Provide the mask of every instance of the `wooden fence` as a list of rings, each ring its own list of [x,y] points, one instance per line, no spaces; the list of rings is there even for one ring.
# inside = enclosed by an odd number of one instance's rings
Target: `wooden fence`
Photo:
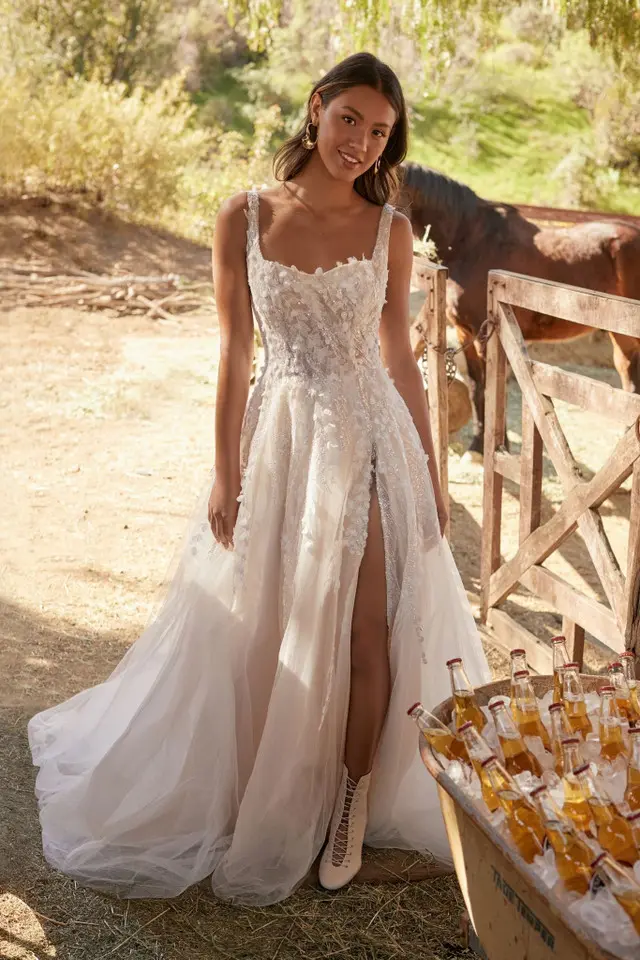
[[[439,477],[445,503],[448,507],[448,387],[445,358],[445,351],[447,347],[446,330],[446,287],[448,275],[447,268],[434,264],[424,257],[415,257],[411,283],[426,295],[412,328],[419,334],[419,341],[426,343],[426,350],[430,419]]]
[[[496,325],[487,347],[484,497],[481,570],[482,616],[500,647],[524,647],[530,665],[540,673],[551,672],[551,650],[498,607],[520,583],[563,615],[563,628],[573,658],[582,664],[585,626],[591,635],[619,654],[626,648],[640,654],[640,395],[630,394],[593,379],[530,359],[513,308],[520,307],[603,330],[640,337],[640,302],[501,271],[489,273],[488,314]],[[590,480],[585,480],[567,442],[552,402],[553,397],[611,418],[626,428],[606,462]],[[541,564],[576,529],[580,532],[598,575],[607,604],[584,594]],[[631,474],[632,480],[626,577],[622,572],[604,530],[598,508]],[[501,562],[500,548],[503,477],[520,485],[519,548],[508,562]],[[522,447],[519,457],[506,451],[504,445],[506,418],[506,366],[507,360],[522,391]],[[541,523],[543,447],[564,487],[565,500],[551,518]]]

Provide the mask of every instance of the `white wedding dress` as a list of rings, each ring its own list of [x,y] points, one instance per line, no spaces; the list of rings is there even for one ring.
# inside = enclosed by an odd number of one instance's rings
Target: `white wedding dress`
[[[85,885],[130,897],[170,897],[210,874],[214,894],[237,903],[265,905],[285,898],[303,880],[325,841],[341,773],[350,684],[350,629],[358,572],[365,543],[373,472],[381,506],[386,562],[392,689],[388,714],[372,773],[366,845],[428,851],[444,861],[450,858],[434,785],[418,757],[416,728],[405,712],[418,699],[430,707],[450,695],[446,659],[461,655],[473,683],[487,682],[490,674],[449,544],[440,537],[427,461],[409,411],[380,362],[378,328],[386,291],[388,238],[394,208],[382,208],[374,255],[310,274],[264,259],[260,248],[257,193],[248,193],[247,265],[253,308],[265,345],[265,364],[246,411],[242,435],[243,484],[233,552],[216,545],[206,520],[210,481],[199,499],[178,567],[156,616],[105,682],[33,717],[29,724],[45,856],[52,865]]]

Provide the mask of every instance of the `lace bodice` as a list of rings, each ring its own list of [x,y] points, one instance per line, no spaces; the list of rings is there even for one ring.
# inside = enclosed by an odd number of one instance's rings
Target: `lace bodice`
[[[273,375],[297,376],[314,380],[339,379],[357,372],[359,367],[379,364],[378,328],[386,292],[388,238],[394,208],[387,204],[382,208],[374,251],[370,259],[352,258],[325,271],[321,267],[311,274],[263,257],[259,233],[259,195],[252,190],[248,195],[247,261],[249,282],[254,310],[265,348],[265,367]]]

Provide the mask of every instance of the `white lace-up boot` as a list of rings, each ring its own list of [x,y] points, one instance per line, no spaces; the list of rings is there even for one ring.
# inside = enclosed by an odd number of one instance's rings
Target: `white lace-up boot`
[[[330,827],[329,838],[321,859],[319,870],[319,883],[327,890],[337,890],[350,882],[360,869],[362,862],[362,849],[367,820],[367,798],[370,780],[370,773],[356,781],[349,777],[347,768],[343,765],[343,772]]]

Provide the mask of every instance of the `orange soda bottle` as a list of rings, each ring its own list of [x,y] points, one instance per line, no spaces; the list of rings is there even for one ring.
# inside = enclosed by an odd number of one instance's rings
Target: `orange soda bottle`
[[[530,797],[535,803],[542,820],[548,841],[554,852],[556,865],[561,881],[567,890],[583,895],[588,891],[591,875],[590,865],[593,859],[593,851],[586,840],[582,838],[569,818],[562,813],[551,797],[545,785],[532,790]]]
[[[503,700],[495,700],[489,707],[497,732],[504,758],[504,765],[508,773],[514,776],[518,773],[528,771],[536,777],[542,777],[542,769],[538,760],[527,748]]]
[[[488,721],[477,703],[474,690],[469,681],[463,666],[461,658],[454,658],[446,662],[450,672],[451,688],[455,706],[456,729],[459,729],[465,722],[472,721],[480,734]]]
[[[622,665],[626,680],[629,688],[631,709],[633,715],[629,722],[634,725],[640,722],[640,699],[635,666],[636,662],[636,658],[634,653],[630,651],[620,654],[619,661]]]
[[[625,673],[625,669],[620,661],[614,661],[607,666],[607,670],[610,683],[614,685],[616,702],[621,716],[625,719],[631,722],[633,715],[633,711],[631,703],[631,695]]]
[[[573,771],[583,791],[592,813],[597,829],[597,838],[602,848],[610,853],[615,859],[631,866],[636,862],[640,855],[631,826],[619,812],[603,788],[596,785],[589,768],[589,764],[583,764]]]
[[[522,792],[516,783],[494,755],[483,762],[483,769],[496,796],[504,812],[509,831],[520,854],[527,863],[532,863],[535,857],[542,854],[545,837],[545,831],[539,814],[534,805]]]
[[[567,738],[562,740],[563,764],[563,789],[564,793],[563,812],[568,816],[579,831],[595,834],[595,826],[592,812],[585,795],[573,772],[575,768],[582,766],[584,761],[581,752],[581,742],[579,738]]]
[[[587,733],[592,732],[592,726],[587,712],[587,708],[579,672],[579,663],[571,662],[566,664],[562,672],[563,682],[562,697],[570,724],[573,732],[584,737]]]
[[[477,730],[472,721],[468,721],[457,730],[463,741],[472,765],[480,781],[483,800],[491,813],[495,812],[499,806],[498,800],[494,793],[488,778],[482,766],[483,762],[494,756],[492,749]]]
[[[562,672],[566,664],[570,662],[570,658],[567,650],[565,637],[561,635],[551,638],[553,662],[553,698],[555,702],[562,700]]]
[[[601,755],[605,760],[612,762],[619,756],[627,756],[627,751],[624,743],[621,720],[615,697],[615,687],[611,685],[605,685],[598,690],[601,697],[599,716],[599,733],[601,748]]]
[[[636,931],[640,936],[640,888],[631,871],[622,867],[604,851],[591,864],[592,870],[605,887],[609,889],[613,896],[627,914],[634,926]]]
[[[518,671],[514,676],[515,698],[515,704],[513,711],[515,722],[522,736],[540,737],[546,750],[551,753],[551,744],[548,732],[541,718],[536,697],[530,680],[528,671]]]
[[[468,765],[470,761],[463,741],[458,737],[444,724],[418,702],[407,711],[409,716],[414,719],[418,727],[432,749],[450,761],[457,760]]]
[[[631,746],[630,759],[627,771],[627,786],[625,792],[624,799],[633,811],[640,811],[640,727],[630,728],[629,734]]]
[[[562,739],[572,738],[573,732],[569,723],[563,702],[559,701],[551,704],[549,708],[550,718],[550,732],[555,771],[558,776],[562,776],[564,771],[563,762]]]

